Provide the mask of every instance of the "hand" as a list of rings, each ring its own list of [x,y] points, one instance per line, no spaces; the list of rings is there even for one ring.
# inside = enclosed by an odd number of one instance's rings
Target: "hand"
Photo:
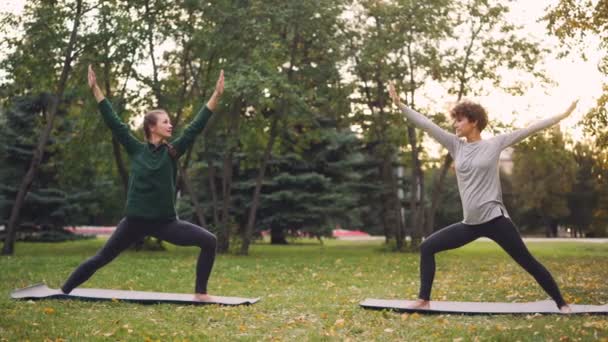
[[[565,111],[563,115],[565,119],[566,116],[567,117],[573,112],[577,105],[579,100],[578,99],[574,101],[573,101],[566,111]]]
[[[220,75],[216,83],[215,91],[214,91],[215,93],[218,97],[221,96],[224,90],[224,73],[222,69],[220,72]]]
[[[95,73],[91,65],[89,65],[88,68],[88,84],[92,91],[95,98],[98,103],[102,101],[105,98],[102,92],[99,87],[98,87]]]
[[[224,74],[223,70],[221,70],[220,75],[216,83],[216,86],[214,92],[211,97],[207,103],[207,107],[213,112],[216,108],[220,98],[224,90]]]
[[[399,97],[397,93],[393,82],[391,82],[393,81],[389,82],[389,94],[393,101],[396,106],[399,107],[401,106],[401,102]]]
[[[88,68],[88,84],[90,88],[93,88],[97,86],[96,75],[91,65],[89,65]]]

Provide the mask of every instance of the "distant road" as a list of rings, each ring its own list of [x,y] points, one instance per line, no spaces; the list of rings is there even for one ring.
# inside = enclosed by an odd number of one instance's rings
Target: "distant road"
[[[555,238],[533,237],[525,237],[522,239],[526,242],[573,242],[596,243],[608,243],[608,238]],[[76,227],[70,227],[65,229],[78,234],[87,235],[107,236],[112,234],[115,228],[112,226],[80,226]],[[339,237],[338,240],[361,241],[365,241],[384,240],[384,236],[354,236],[352,237]],[[479,241],[491,241],[489,238],[480,238]]]
[[[608,238],[556,238],[534,237],[523,237],[524,242],[574,242],[597,243],[608,243]],[[478,240],[482,241],[493,241],[485,237]]]

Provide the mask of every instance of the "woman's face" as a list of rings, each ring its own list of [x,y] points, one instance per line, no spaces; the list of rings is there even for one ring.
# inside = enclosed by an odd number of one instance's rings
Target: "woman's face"
[[[453,125],[455,129],[455,134],[459,137],[466,137],[468,136],[477,129],[476,124],[476,122],[470,122],[466,116],[455,117]]]
[[[150,127],[151,133],[160,137],[164,139],[171,137],[172,133],[172,125],[169,116],[165,113],[156,114],[157,118],[157,121],[155,125]]]

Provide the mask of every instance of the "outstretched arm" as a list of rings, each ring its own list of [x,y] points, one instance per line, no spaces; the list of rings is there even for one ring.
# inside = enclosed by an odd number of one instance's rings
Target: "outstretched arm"
[[[88,83],[98,104],[98,107],[106,124],[111,130],[116,139],[124,146],[129,154],[135,151],[140,144],[140,142],[132,135],[129,127],[121,121],[114,111],[109,101],[105,97],[97,83],[95,73],[91,65],[88,66]]]
[[[571,104],[565,112],[545,119],[540,120],[536,122],[525,128],[521,129],[505,134],[497,136],[498,139],[501,139],[501,148],[503,149],[507,147],[517,143],[523,140],[531,135],[540,131],[544,129],[552,126],[558,123],[562,120],[570,115],[576,107],[578,99]]]
[[[425,116],[413,110],[402,104],[398,95],[392,82],[389,85],[389,93],[393,101],[401,110],[404,113],[405,117],[417,127],[425,131],[442,145],[447,148],[450,153],[453,153],[458,139],[455,135],[446,131],[437,125]]]
[[[173,145],[176,149],[179,157],[180,156],[185,153],[190,146],[194,143],[196,136],[202,132],[216,108],[220,98],[224,90],[224,74],[222,70],[216,84],[214,92],[205,107],[204,105],[194,119],[183,131],[181,135],[173,141]]]

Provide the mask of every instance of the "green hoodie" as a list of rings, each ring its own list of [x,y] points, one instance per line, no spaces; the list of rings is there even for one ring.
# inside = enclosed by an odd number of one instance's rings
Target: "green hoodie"
[[[176,161],[193,144],[196,137],[204,128],[212,114],[211,110],[204,105],[192,122],[183,130],[182,134],[170,142],[177,152],[177,156],[173,159],[169,153],[167,144],[162,144],[158,146],[140,141],[133,136],[127,124],[123,123],[114,111],[109,101],[105,99],[97,104],[105,122],[116,138],[125,148],[130,158],[130,171],[126,207],[126,216],[149,219],[171,219],[177,217],[175,206],[175,198],[177,167]]]

